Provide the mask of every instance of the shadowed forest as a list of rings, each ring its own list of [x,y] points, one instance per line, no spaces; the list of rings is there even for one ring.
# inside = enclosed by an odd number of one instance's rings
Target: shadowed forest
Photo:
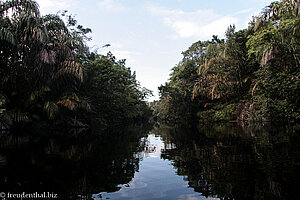
[[[300,120],[300,78],[300,10],[299,1],[293,0],[283,0],[279,2],[275,1],[263,9],[260,15],[254,16],[247,29],[241,30],[236,30],[234,25],[227,28],[226,38],[222,39],[215,35],[209,41],[198,41],[191,45],[188,50],[183,52],[183,58],[172,70],[169,83],[159,86],[160,100],[153,103],[153,107],[159,120],[169,123],[175,123],[181,121],[194,121],[195,119],[201,123],[237,121],[243,124],[250,124],[273,121],[280,122],[295,122]]]
[[[246,29],[236,30],[235,25],[228,26],[225,39],[213,34],[211,40],[194,42],[186,51],[182,52],[183,58],[171,71],[169,80],[159,87],[159,100],[146,102],[153,92],[141,86],[134,73],[124,60],[119,60],[110,52],[106,55],[91,51],[88,44],[92,30],[79,24],[73,15],[66,11],[60,11],[56,14],[40,15],[38,4],[32,0],[1,0],[0,13],[0,198],[5,198],[6,192],[27,193],[51,191],[58,194],[58,199],[84,199],[88,200],[113,199],[247,199],[294,199],[298,197],[300,160],[299,131],[300,107],[300,0],[286,0],[276,1],[265,7],[259,15],[253,17]]]
[[[140,121],[152,113],[146,104],[145,99],[152,92],[140,86],[134,73],[126,65],[124,60],[118,60],[110,53],[104,56],[90,51],[86,42],[92,39],[87,36],[92,30],[79,25],[75,19],[65,11],[59,13],[41,16],[36,2],[29,0],[1,1],[0,14],[0,63],[1,67],[0,72],[1,81],[0,88],[0,94],[1,118],[7,125],[16,127],[44,122],[56,125],[81,127],[93,124],[102,127],[111,126]]]
[[[175,123],[179,121],[200,121],[200,123],[237,121],[245,124],[270,121],[291,122],[299,121],[300,117],[299,99],[300,83],[299,77],[300,71],[300,34],[299,1],[293,0],[284,0],[272,3],[263,9],[260,15],[254,16],[247,29],[241,30],[236,30],[234,25],[229,26],[226,32],[226,38],[222,39],[214,34],[211,40],[194,42],[183,54],[183,58],[172,70],[169,81],[159,87],[160,100],[151,103],[151,110],[145,100],[153,93],[145,88],[141,87],[134,73],[126,65],[124,60],[118,60],[110,53],[102,55],[90,51],[86,42],[92,39],[89,36],[91,29],[78,24],[75,18],[66,11],[61,11],[57,14],[52,14],[41,16],[36,2],[29,0],[12,0],[10,1],[1,1],[0,14],[0,61],[1,65],[0,74],[1,79],[0,90],[0,106],[1,122],[7,126],[20,126],[44,122],[58,125],[71,126],[87,126],[93,124],[101,127],[105,127],[147,120],[153,115],[155,120],[171,123]]]

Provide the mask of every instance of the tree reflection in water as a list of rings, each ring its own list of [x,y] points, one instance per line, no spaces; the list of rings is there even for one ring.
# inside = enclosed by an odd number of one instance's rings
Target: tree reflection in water
[[[91,199],[91,194],[103,191],[108,191],[112,192],[121,189],[117,185],[129,183],[138,169],[140,158],[138,152],[142,151],[144,147],[139,138],[146,136],[149,130],[142,128],[130,128],[132,129],[120,130],[117,132],[109,132],[101,135],[89,133],[79,134],[75,131],[70,131],[75,134],[60,132],[52,133],[40,132],[34,135],[22,131],[17,134],[10,134],[0,139],[0,184],[1,192],[21,193],[24,192],[53,192],[58,194],[59,199]]]
[[[299,127],[274,127],[270,126],[249,128],[243,128],[233,125],[216,125],[212,127],[188,128],[181,126],[168,127],[162,126],[151,131],[142,127],[138,127],[98,134],[78,131],[64,132],[59,131],[53,132],[38,131],[38,133],[30,133],[23,131],[17,134],[7,133],[0,135],[0,192],[18,193],[23,192],[52,192],[57,193],[60,199],[93,199],[92,194],[98,194],[100,200],[103,193],[112,192],[117,196],[116,192],[123,188],[130,187],[130,190],[123,190],[119,192],[139,192],[151,191],[148,197],[160,197],[151,193],[160,191],[164,198],[178,197],[182,194],[191,195],[196,198],[215,197],[222,199],[298,199],[298,188],[300,188],[300,142]],[[186,182],[174,174],[174,168],[169,165],[169,160],[175,168],[177,175],[182,176]],[[150,131],[151,135],[154,140],[150,143],[147,136]],[[166,177],[173,180],[156,182]],[[139,172],[139,164],[144,156],[143,164]],[[145,184],[145,188],[138,188],[140,182]],[[136,184],[135,188],[130,186],[130,182]],[[167,169],[159,169],[160,165]],[[153,134],[161,136],[156,138]],[[143,192],[143,198],[147,199]],[[136,198],[131,194],[132,199]],[[160,141],[160,137],[165,142]],[[136,173],[138,178],[134,178]]]
[[[300,186],[300,135],[296,133],[299,127],[264,127],[243,129],[233,125],[217,125],[213,127],[203,127],[193,130],[182,127],[164,127],[156,128],[156,133],[162,136],[165,143],[176,148],[166,148],[162,154],[162,158],[170,160],[176,169],[178,175],[183,175],[191,188],[205,196],[216,196],[222,199],[298,199],[299,195],[298,190]]]

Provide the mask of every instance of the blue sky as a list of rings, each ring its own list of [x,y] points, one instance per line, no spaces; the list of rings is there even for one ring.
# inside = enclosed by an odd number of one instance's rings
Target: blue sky
[[[237,30],[245,28],[253,15],[257,15],[265,6],[269,5],[272,0],[208,0],[84,0],[37,0],[42,14],[55,13],[60,10],[67,10],[76,17],[78,23],[83,25],[92,29],[92,40],[89,45],[94,51],[98,46],[98,53],[105,54],[110,51],[119,59],[126,59],[127,66],[136,72],[138,81],[145,87],[154,91],[155,96],[148,100],[158,99],[157,88],[160,85],[168,81],[171,68],[175,66],[182,58],[181,52],[186,50],[191,44],[199,40],[210,40],[212,35],[217,35],[222,38],[227,28],[231,24],[235,24]],[[107,48],[100,48],[106,44],[112,44]]]

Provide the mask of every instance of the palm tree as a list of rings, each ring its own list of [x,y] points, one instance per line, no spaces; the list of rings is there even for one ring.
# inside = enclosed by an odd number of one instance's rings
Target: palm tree
[[[291,64],[297,67],[300,66],[300,61],[299,52],[295,49],[299,48],[300,39],[300,17],[299,19],[300,11],[300,6],[299,0],[283,0],[279,2],[274,2],[267,6],[260,16],[256,18],[255,23],[250,27],[256,31],[255,36],[256,34],[257,38],[250,39],[249,46],[251,46],[250,52],[255,52],[256,56],[260,61],[262,66],[264,66],[277,55],[290,54],[292,59],[295,61]]]
[[[44,108],[49,117],[53,118],[53,113],[48,110],[57,111],[60,99],[65,98],[66,94],[72,92],[83,80],[83,70],[81,64],[76,61],[75,53],[85,48],[83,41],[79,34],[75,39],[73,32],[79,31],[70,31],[61,18],[56,15],[48,15],[42,18],[39,12],[38,5],[35,1],[29,0],[11,0],[7,1],[1,1],[0,8],[0,45],[0,62],[1,66],[0,73],[0,93],[4,98],[7,118],[14,118],[9,121],[27,121],[31,119],[30,112],[36,112],[40,107]],[[80,27],[82,31],[89,31]],[[75,41],[80,41],[81,46]]]

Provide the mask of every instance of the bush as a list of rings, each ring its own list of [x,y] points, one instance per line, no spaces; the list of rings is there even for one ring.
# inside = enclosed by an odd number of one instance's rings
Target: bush
[[[215,122],[227,122],[231,120],[235,120],[236,117],[235,116],[234,112],[237,106],[237,104],[230,104],[224,107],[223,105],[221,106],[215,106],[215,109],[205,110],[207,111],[198,112],[197,115],[200,120],[200,122],[204,123]],[[220,110],[215,110],[217,108]]]

